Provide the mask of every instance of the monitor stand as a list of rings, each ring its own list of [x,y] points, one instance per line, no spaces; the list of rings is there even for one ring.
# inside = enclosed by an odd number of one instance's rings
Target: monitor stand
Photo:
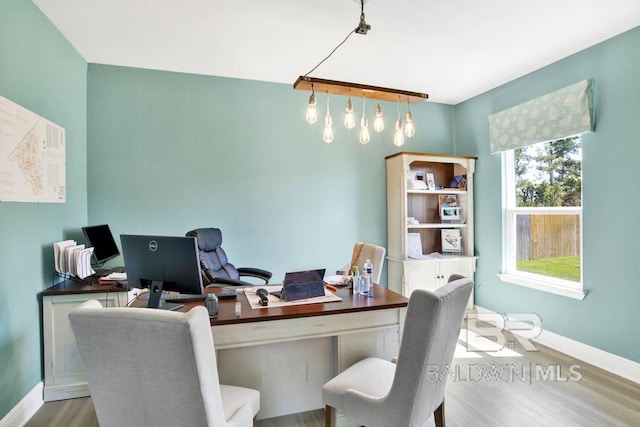
[[[149,297],[148,301],[147,308],[153,308],[174,311],[179,309],[183,307],[183,304],[175,303],[170,303],[162,300],[161,296],[162,296],[163,281],[151,281],[149,288]]]

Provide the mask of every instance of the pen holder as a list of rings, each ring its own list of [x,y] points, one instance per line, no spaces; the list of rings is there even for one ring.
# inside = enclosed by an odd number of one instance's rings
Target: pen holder
[[[205,301],[205,305],[209,313],[209,317],[215,317],[218,313],[219,308],[219,304],[218,300],[217,295],[209,293],[211,294],[207,294]]]

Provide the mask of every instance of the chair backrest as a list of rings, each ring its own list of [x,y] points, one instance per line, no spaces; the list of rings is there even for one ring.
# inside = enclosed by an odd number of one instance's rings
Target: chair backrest
[[[445,389],[450,367],[468,302],[473,286],[473,280],[469,278],[462,278],[448,283],[433,293],[423,290],[416,290],[411,293],[393,384],[384,404],[387,409],[385,416],[394,421],[394,425],[411,426],[422,426],[444,399]]]
[[[204,281],[207,284],[211,283],[214,278],[228,278],[238,280],[240,276],[238,271],[235,266],[228,261],[227,256],[221,246],[222,242],[222,237],[221,230],[217,228],[201,228],[187,232],[185,236],[196,237],[199,253],[200,263]]]
[[[362,274],[366,260],[370,259],[373,265],[372,280],[373,283],[379,284],[385,257],[386,249],[383,247],[368,243],[361,242],[357,242],[354,246],[351,265],[350,264],[351,271],[357,264],[361,274]]]
[[[143,308],[103,308],[98,301],[91,300],[82,304],[68,315],[85,369],[94,406],[101,427],[140,426],[225,426],[215,354],[208,313],[204,306],[198,306],[186,313],[182,313]]]

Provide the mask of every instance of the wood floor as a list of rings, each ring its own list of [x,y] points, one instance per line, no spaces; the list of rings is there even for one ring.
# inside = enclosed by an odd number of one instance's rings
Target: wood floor
[[[26,427],[99,427],[91,399],[87,397],[45,403],[25,426]],[[324,427],[324,409],[312,411],[280,417],[267,419],[258,421],[258,427],[309,427],[311,426]]]
[[[507,339],[508,344],[502,351],[475,352],[466,350],[465,342],[461,340],[452,365],[448,373],[449,379],[446,398],[446,422],[448,427],[499,427],[526,426],[591,427],[640,426],[640,385],[623,379],[548,348],[536,344],[538,351],[525,351],[516,340]],[[90,427],[98,425],[90,397],[46,403],[25,426],[28,427],[50,426],[55,427]],[[324,425],[324,414],[323,409],[309,412],[258,421],[258,427],[320,427]],[[465,338],[464,329],[461,338]]]

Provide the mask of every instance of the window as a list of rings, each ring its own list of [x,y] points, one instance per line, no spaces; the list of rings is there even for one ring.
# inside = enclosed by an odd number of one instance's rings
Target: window
[[[506,251],[506,273],[499,276],[505,281],[580,299],[584,298],[582,287],[582,140],[579,136],[549,142],[545,142],[505,151]]]

